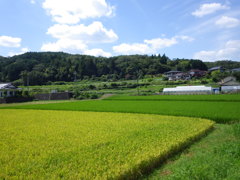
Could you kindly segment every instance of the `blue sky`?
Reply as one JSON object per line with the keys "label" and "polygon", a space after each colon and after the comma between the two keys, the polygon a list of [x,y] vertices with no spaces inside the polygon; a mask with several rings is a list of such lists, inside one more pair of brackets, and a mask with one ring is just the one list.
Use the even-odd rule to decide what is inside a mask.
{"label": "blue sky", "polygon": [[61,51],[76,54],[87,54],[97,56],[109,56],[139,54],[165,54],[171,58],[190,58],[201,59],[205,61],[210,61],[230,59],[240,61],[240,0],[234,0],[147,0],[58,0],[0,0],[0,55],[5,56],[11,56],[30,51]]}

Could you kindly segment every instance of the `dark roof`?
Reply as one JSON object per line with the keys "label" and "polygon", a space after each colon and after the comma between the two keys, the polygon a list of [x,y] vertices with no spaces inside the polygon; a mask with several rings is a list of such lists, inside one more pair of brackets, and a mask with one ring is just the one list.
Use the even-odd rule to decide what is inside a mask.
{"label": "dark roof", "polygon": [[190,72],[205,72],[203,70],[195,69],[191,69]]}
{"label": "dark roof", "polygon": [[223,69],[221,66],[216,66],[218,67],[213,67],[208,70],[211,71]]}
{"label": "dark roof", "polygon": [[172,73],[181,73],[181,71],[169,71],[164,73],[167,73],[165,74]]}
{"label": "dark roof", "polygon": [[230,71],[234,72],[239,72],[240,70],[240,68],[235,68]]}

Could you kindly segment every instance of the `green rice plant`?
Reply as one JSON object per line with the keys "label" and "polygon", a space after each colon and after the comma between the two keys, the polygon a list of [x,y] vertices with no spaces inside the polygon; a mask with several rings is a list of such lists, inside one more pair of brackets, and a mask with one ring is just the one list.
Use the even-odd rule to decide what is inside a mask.
{"label": "green rice plant", "polygon": [[134,96],[118,95],[112,96],[104,100],[120,100],[125,101],[123,100],[132,101],[208,101],[223,102],[221,101],[228,102],[240,102],[240,94],[217,94],[215,95],[159,95],[141,96]]}
{"label": "green rice plant", "polygon": [[135,113],[152,114],[171,115],[175,116],[179,116],[198,117],[205,118],[213,120],[217,122],[223,123],[240,121],[240,112],[239,110],[240,106],[240,102],[229,102],[195,101],[122,101],[114,100],[110,101],[96,100],[94,101],[78,101],[62,103],[41,104],[12,106],[6,107],[2,107],[0,108],[25,109],[30,109],[53,110],[59,110],[82,111],[91,111],[114,112]]}
{"label": "green rice plant", "polygon": [[0,179],[107,179],[128,179],[141,177],[143,173],[149,170],[172,154],[180,150],[191,142],[211,129],[214,123],[210,120],[195,118],[178,117],[142,114],[115,113],[93,112],[61,111],[43,110],[30,110],[0,109],[0,116]]}

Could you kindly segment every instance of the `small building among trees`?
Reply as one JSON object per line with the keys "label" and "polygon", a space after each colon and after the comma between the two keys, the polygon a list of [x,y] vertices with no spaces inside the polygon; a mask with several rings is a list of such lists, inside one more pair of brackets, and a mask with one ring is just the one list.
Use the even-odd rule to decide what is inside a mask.
{"label": "small building among trees", "polygon": [[0,98],[7,97],[14,97],[16,94],[17,88],[10,83],[0,83]]}
{"label": "small building among trees", "polygon": [[236,79],[236,77],[230,76],[227,77],[221,80],[221,82],[219,82],[219,85],[224,86],[240,86],[240,84]]}

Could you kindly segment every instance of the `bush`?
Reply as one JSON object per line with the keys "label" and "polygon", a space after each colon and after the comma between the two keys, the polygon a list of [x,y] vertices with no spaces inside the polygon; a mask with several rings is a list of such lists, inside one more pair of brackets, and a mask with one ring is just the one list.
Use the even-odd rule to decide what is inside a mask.
{"label": "bush", "polygon": [[55,81],[57,82],[52,82],[52,85],[65,85],[67,83],[63,81]]}
{"label": "bush", "polygon": [[90,85],[87,87],[91,90],[96,89],[96,86],[92,85]]}
{"label": "bush", "polygon": [[201,84],[208,84],[208,81],[206,80],[201,80]]}
{"label": "bush", "polygon": [[87,92],[75,90],[73,93],[73,98],[80,100],[87,99],[96,99],[100,97],[101,95],[102,94],[94,93]]}
{"label": "bush", "polygon": [[15,86],[19,86],[24,85],[24,83],[22,79],[19,79],[12,82],[14,83],[11,83]]}

